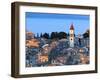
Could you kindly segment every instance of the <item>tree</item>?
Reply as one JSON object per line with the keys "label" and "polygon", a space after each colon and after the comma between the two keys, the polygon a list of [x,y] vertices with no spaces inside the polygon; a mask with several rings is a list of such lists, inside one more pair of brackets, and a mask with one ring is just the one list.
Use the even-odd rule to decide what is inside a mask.
{"label": "tree", "polygon": [[39,38],[39,34],[37,32],[37,38]]}
{"label": "tree", "polygon": [[43,36],[41,32],[40,36],[42,39]]}
{"label": "tree", "polygon": [[49,39],[49,34],[47,33],[45,33],[41,36],[44,38]]}
{"label": "tree", "polygon": [[78,42],[79,40],[79,45],[81,45],[81,38],[79,38],[79,39]]}
{"label": "tree", "polygon": [[74,33],[74,38],[76,36]]}
{"label": "tree", "polygon": [[58,37],[59,35],[59,39],[67,38],[67,33],[63,32],[59,32]]}
{"label": "tree", "polygon": [[89,36],[89,30],[87,30],[83,35],[84,38],[88,38]]}
{"label": "tree", "polygon": [[67,38],[67,33],[63,32],[58,32],[60,33],[56,32],[52,32],[51,35],[51,39],[60,39]]}
{"label": "tree", "polygon": [[56,32],[52,32],[50,38],[53,39],[57,39],[58,37],[58,33]]}

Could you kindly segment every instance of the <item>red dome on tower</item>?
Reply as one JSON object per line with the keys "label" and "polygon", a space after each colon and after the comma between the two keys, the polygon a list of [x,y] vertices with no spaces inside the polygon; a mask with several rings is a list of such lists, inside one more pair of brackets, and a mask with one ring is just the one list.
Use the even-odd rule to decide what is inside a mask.
{"label": "red dome on tower", "polygon": [[70,29],[70,30],[74,30],[74,28],[73,24],[71,24]]}

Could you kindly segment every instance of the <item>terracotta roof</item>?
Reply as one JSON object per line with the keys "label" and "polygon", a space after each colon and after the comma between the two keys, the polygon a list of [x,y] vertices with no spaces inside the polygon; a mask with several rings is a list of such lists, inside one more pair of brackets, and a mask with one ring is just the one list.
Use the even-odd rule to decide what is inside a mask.
{"label": "terracotta roof", "polygon": [[74,28],[73,24],[71,24],[70,29],[70,30],[74,30]]}
{"label": "terracotta roof", "polygon": [[32,39],[30,40],[26,40],[26,46],[31,47],[39,47],[39,43],[41,43],[36,39]]}

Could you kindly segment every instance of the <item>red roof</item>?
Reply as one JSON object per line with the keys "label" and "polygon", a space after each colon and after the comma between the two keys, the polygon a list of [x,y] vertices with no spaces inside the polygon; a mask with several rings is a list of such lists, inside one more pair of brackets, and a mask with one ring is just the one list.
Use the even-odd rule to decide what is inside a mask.
{"label": "red roof", "polygon": [[70,29],[70,30],[74,30],[74,28],[73,24],[71,24]]}

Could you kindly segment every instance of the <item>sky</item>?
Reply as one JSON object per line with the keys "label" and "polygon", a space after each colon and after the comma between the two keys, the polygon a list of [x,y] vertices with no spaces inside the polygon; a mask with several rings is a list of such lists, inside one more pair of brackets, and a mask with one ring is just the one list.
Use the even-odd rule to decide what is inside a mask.
{"label": "sky", "polygon": [[36,34],[38,33],[39,34],[47,32],[46,33],[56,32],[60,32],[62,31],[68,33],[70,28],[71,24],[73,24],[75,30],[75,34],[77,35],[79,34],[83,34],[88,28],[89,30],[90,24],[90,17],[89,15],[85,15],[71,14],[55,14],[51,13],[53,14],[49,13],[39,13],[27,12],[25,13],[25,17],[26,25],[25,23],[26,27],[26,30],[32,32]]}

